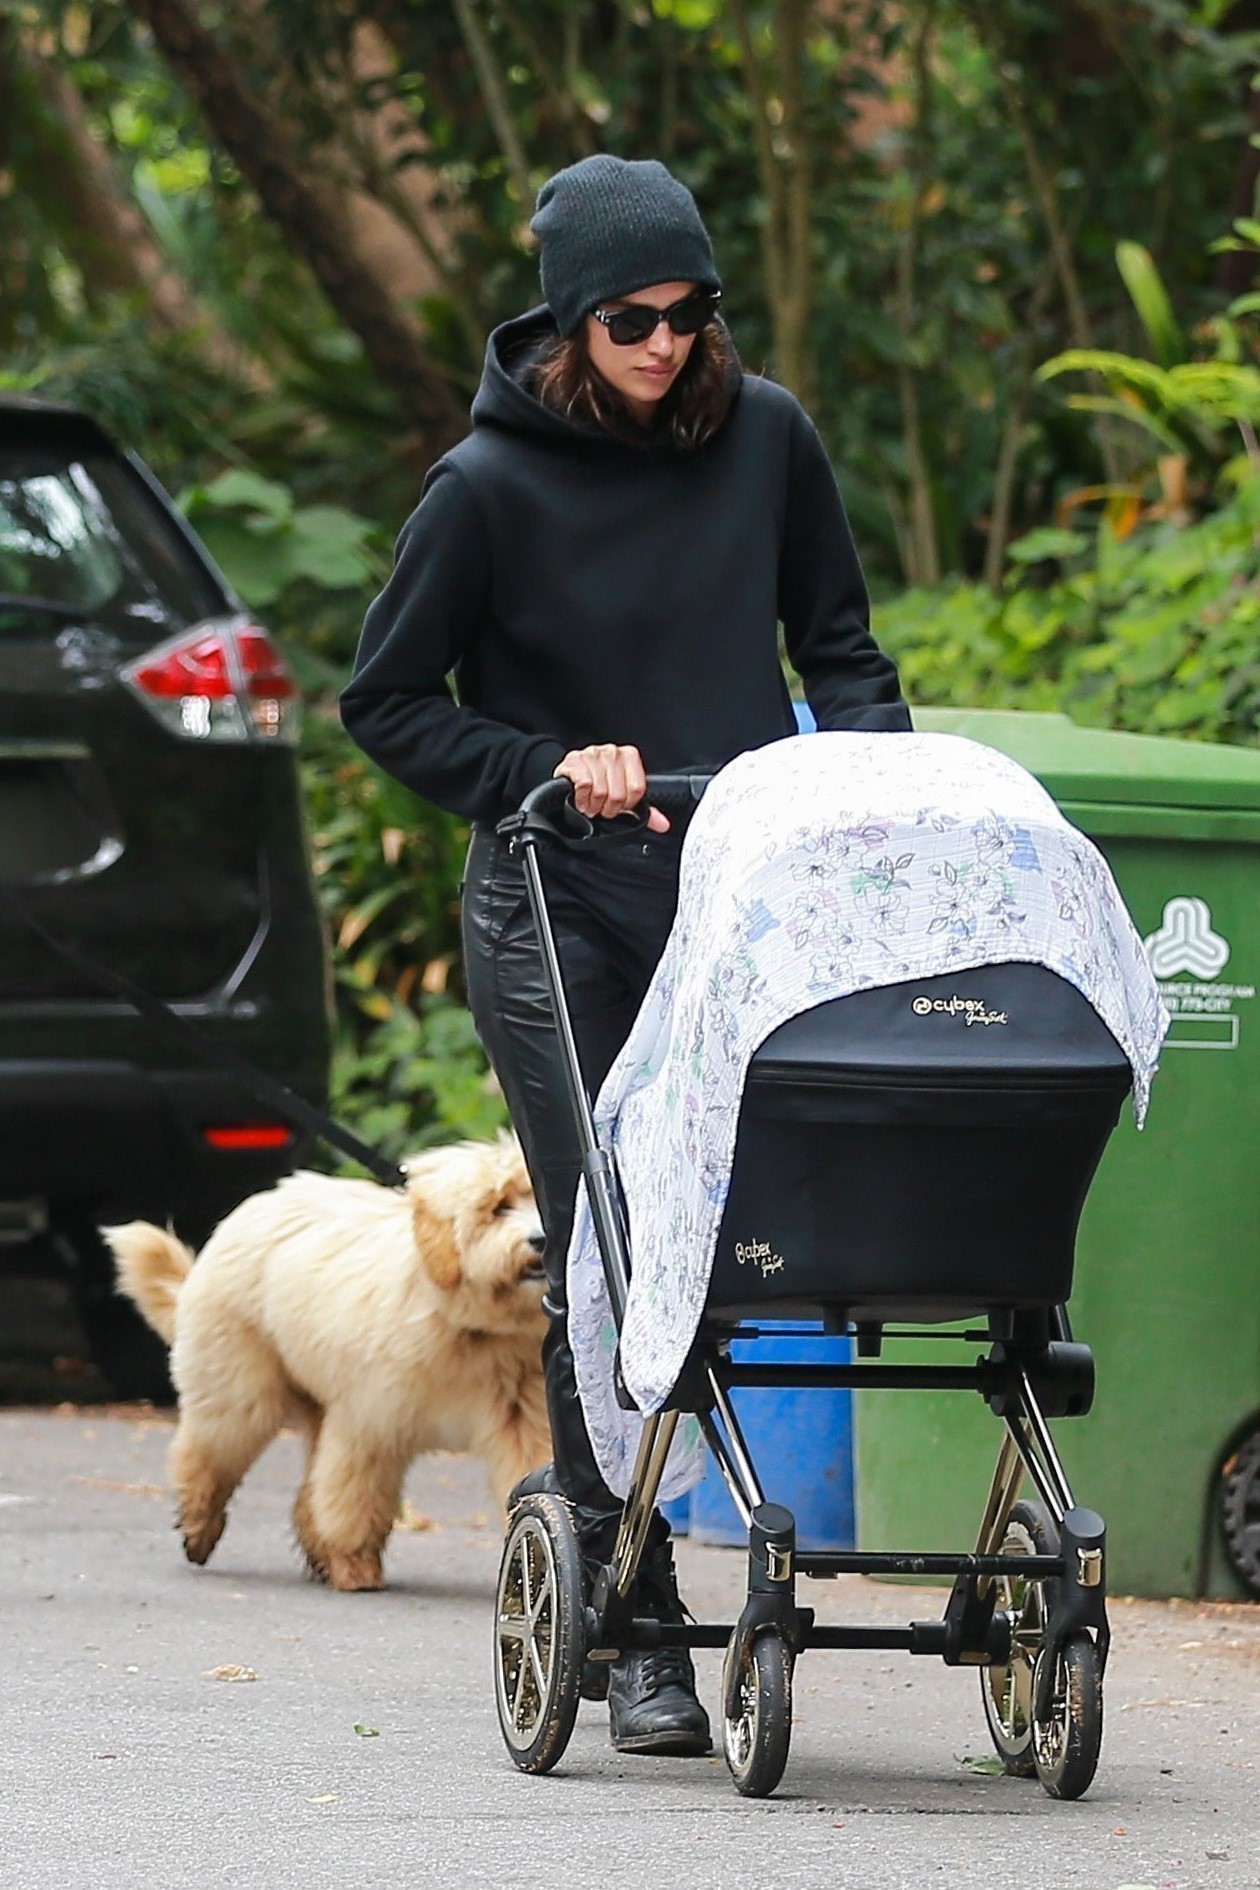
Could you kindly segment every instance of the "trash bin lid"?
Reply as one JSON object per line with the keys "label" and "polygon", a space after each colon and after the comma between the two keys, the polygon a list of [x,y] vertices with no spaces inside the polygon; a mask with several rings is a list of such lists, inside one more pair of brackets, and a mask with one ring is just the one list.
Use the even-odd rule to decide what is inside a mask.
{"label": "trash bin lid", "polygon": [[913,709],[913,721],[918,730],[955,734],[992,746],[1035,774],[1075,824],[1094,834],[1260,842],[1260,750],[1203,742],[1082,727],[1060,713],[963,709]]}

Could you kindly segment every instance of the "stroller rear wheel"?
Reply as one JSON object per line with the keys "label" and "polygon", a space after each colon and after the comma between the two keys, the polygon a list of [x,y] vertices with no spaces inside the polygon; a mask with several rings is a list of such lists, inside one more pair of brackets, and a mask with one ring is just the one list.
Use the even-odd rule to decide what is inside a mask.
{"label": "stroller rear wheel", "polygon": [[525,1496],[512,1510],[500,1568],[496,1601],[495,1696],[501,1730],[514,1765],[528,1773],[545,1773],[558,1762],[571,1737],[578,1709],[584,1653],[584,1600],[582,1568],[576,1533],[566,1504],[554,1494],[540,1493]]}
{"label": "stroller rear wheel", "polygon": [[[784,1635],[774,1628],[764,1628],[747,1644],[736,1632],[728,1643],[723,1670],[723,1747],[735,1787],[743,1796],[764,1797],[772,1793],[782,1777],[788,1756],[791,1734],[793,1653]],[[739,1663],[735,1689],[737,1708],[734,1718],[730,1714],[732,1666]]]}
{"label": "stroller rear wheel", "polygon": [[[1034,1667],[1044,1641],[1052,1583],[1005,1575],[996,1580],[996,1606],[1010,1616],[1012,1631],[1010,1663],[981,1668],[980,1677],[983,1703],[990,1734],[1008,1775],[1033,1778],[1038,1773],[1033,1748],[1032,1712]],[[1008,1556],[1057,1554],[1059,1544],[1057,1530],[1047,1509],[1038,1502],[1020,1501],[1012,1510],[1001,1552]]]}
{"label": "stroller rear wheel", "polygon": [[[1045,1716],[1038,1717],[1035,1706],[1042,1663],[1045,1659],[1047,1627],[1057,1599],[1058,1581],[1005,1576],[997,1579],[997,1606],[1010,1614],[1012,1632],[1010,1662],[981,1670],[982,1699],[991,1736],[1008,1775],[1037,1778],[1052,1797],[1075,1800],[1087,1790],[1097,1768],[1102,1736],[1102,1687],[1099,1655],[1093,1640],[1085,1632],[1071,1634],[1060,1649]],[[1002,1548],[1003,1555],[1057,1555],[1060,1535],[1047,1509],[1038,1502],[1020,1501],[1013,1508]]]}

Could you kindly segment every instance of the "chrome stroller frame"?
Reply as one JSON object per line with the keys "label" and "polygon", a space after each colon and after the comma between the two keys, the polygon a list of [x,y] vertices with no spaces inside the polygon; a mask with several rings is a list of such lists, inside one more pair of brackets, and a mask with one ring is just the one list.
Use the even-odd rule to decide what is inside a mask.
{"label": "chrome stroller frame", "polygon": [[[858,1325],[853,1363],[758,1364],[731,1360],[730,1340],[759,1337],[758,1326],[705,1321],[669,1407],[646,1418],[611,1561],[586,1592],[573,1524],[563,1499],[544,1493],[521,1498],[509,1518],[496,1601],[495,1688],[500,1725],[510,1756],[521,1771],[543,1773],[559,1762],[574,1728],[585,1661],[613,1661],[624,1649],[672,1646],[725,1648],[720,1716],[725,1754],[737,1790],[754,1798],[774,1791],[788,1758],[794,1661],[807,1648],[894,1649],[979,1668],[989,1733],[1007,1773],[1037,1777],[1052,1797],[1077,1798],[1093,1779],[1102,1735],[1102,1681],[1110,1641],[1105,1599],[1105,1525],[1097,1513],[1077,1505],[1047,1421],[1088,1411],[1095,1375],[1090,1348],[1074,1342],[1062,1306],[989,1314],[986,1329],[948,1335],[988,1349],[970,1364],[919,1366],[881,1361],[881,1327]],[[981,1394],[1005,1428],[972,1553],[799,1552],[791,1512],[767,1500],[729,1395],[734,1387],[966,1389]],[[668,1625],[632,1614],[635,1583],[671,1443],[685,1413],[694,1413],[749,1536],[747,1600],[733,1623]],[[631,1266],[626,1218],[611,1155],[600,1146],[583,1078],[538,857],[542,844],[607,845],[598,828],[632,840],[645,824],[641,813],[595,824],[576,812],[563,779],[540,786],[500,828],[521,860],[550,992],[604,1276],[618,1332],[623,1325]],[[846,1574],[953,1577],[943,1616],[900,1626],[824,1626],[796,1599],[796,1580]],[[653,777],[646,799],[677,819],[695,810],[707,776]],[[1018,1499],[1026,1473],[1041,1501]],[[896,1337],[940,1338],[942,1333],[898,1331]],[[619,1401],[634,1408],[619,1380]]]}

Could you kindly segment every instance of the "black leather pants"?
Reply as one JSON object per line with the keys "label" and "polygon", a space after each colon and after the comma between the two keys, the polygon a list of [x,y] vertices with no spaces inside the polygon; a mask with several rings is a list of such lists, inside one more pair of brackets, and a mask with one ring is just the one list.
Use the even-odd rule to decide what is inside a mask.
{"label": "black leather pants", "polygon": [[[478,1032],[498,1078],[526,1156],[546,1236],[547,1305],[551,1320],[542,1353],[557,1480],[575,1509],[585,1551],[604,1560],[609,1556],[620,1507],[596,1468],[579,1403],[567,1333],[565,1265],[582,1163],[521,865],[491,832],[477,829],[470,846],[462,899],[462,925],[467,995]],[[545,887],[588,1092],[594,1096],[629,1031],[669,933],[676,905],[680,837],[672,833],[583,855],[548,847],[540,852]],[[654,1540],[668,1533],[659,1523]]]}

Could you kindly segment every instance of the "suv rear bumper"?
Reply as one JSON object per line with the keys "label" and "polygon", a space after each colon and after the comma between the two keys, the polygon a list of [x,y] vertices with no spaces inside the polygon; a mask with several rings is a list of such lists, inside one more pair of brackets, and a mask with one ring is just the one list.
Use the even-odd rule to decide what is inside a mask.
{"label": "suv rear bumper", "polygon": [[0,1060],[0,1202],[37,1198],[73,1203],[99,1221],[138,1217],[174,1222],[187,1239],[200,1240],[220,1217],[247,1195],[269,1186],[309,1155],[310,1139],[293,1130],[284,1147],[223,1150],[206,1141],[206,1128],[277,1122],[275,1113],[229,1077],[213,1072],[149,1070],[122,1060]]}

